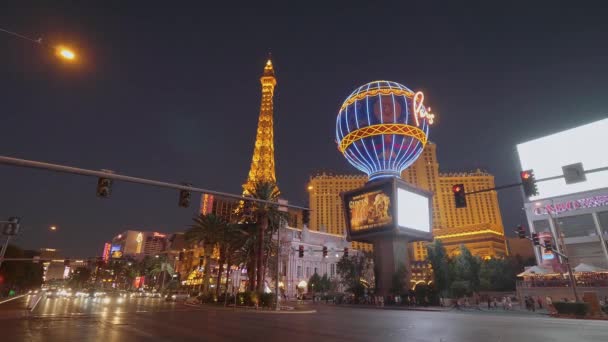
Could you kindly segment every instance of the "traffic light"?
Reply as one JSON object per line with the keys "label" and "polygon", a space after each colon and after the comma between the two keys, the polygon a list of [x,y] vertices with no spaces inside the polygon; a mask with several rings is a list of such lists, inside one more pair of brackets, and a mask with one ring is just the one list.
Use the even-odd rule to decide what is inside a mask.
{"label": "traffic light", "polygon": [[303,258],[304,256],[304,247],[303,245],[299,245],[298,252],[299,258]]}
{"label": "traffic light", "polygon": [[111,195],[112,179],[100,177],[98,180],[97,189],[97,196],[101,198],[107,198]]}
{"label": "traffic light", "polygon": [[308,226],[310,218],[310,214],[309,210],[304,209],[302,213],[302,220],[304,225]]}
{"label": "traffic light", "polygon": [[521,226],[518,226],[516,231],[517,231],[518,236],[520,239],[524,239],[526,236],[525,232],[524,227],[520,225]]}
{"label": "traffic light", "polygon": [[545,252],[552,252],[553,250],[551,240],[544,240],[545,248]]}
{"label": "traffic light", "polygon": [[322,253],[323,253],[323,257],[326,258],[328,254],[328,248],[325,246],[323,246]]}
{"label": "traffic light", "polygon": [[178,206],[183,208],[187,208],[190,206],[191,196],[191,192],[187,190],[180,190]]}
{"label": "traffic light", "polygon": [[525,196],[529,198],[530,197],[538,195],[538,191],[536,183],[536,181],[533,170],[528,170],[520,172],[520,176]]}
{"label": "traffic light", "polygon": [[344,248],[343,256],[345,257],[349,257],[348,256],[349,249],[348,248]]}
{"label": "traffic light", "polygon": [[204,257],[203,256],[199,256],[199,268],[203,266]]}
{"label": "traffic light", "polygon": [[466,201],[465,189],[463,184],[457,184],[453,186],[452,191],[453,189],[455,204],[456,208],[463,208],[467,206]]}
{"label": "traffic light", "polygon": [[18,217],[9,217],[7,221],[9,222],[4,225],[3,234],[4,235],[13,236],[18,234],[19,233],[20,225],[20,218]]}
{"label": "traffic light", "polygon": [[537,233],[532,233],[532,239],[534,246],[539,246],[540,244],[539,237]]}

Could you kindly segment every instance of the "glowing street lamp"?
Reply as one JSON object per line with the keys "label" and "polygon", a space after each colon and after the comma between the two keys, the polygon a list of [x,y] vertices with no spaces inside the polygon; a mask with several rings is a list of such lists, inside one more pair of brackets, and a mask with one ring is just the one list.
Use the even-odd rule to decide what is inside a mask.
{"label": "glowing street lamp", "polygon": [[11,35],[15,37],[29,41],[54,50],[59,57],[65,60],[72,61],[76,60],[76,55],[74,51],[67,47],[63,46],[59,46],[53,47],[43,42],[42,38],[34,39],[18,33],[1,28],[0,27],[0,31]]}
{"label": "glowing street lamp", "polygon": [[75,59],[76,57],[75,53],[70,49],[65,47],[58,47],[56,48],[57,54],[62,58],[71,61]]}
{"label": "glowing street lamp", "polygon": [[52,231],[56,231],[57,229],[57,227],[55,226],[50,226],[50,230]]}

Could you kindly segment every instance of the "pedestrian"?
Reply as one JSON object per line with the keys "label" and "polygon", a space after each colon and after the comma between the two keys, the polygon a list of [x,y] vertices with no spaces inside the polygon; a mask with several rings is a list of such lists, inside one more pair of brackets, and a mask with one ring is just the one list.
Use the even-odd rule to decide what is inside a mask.
{"label": "pedestrian", "polygon": [[444,307],[445,303],[445,301],[443,297],[444,296],[440,296],[439,303],[440,303],[440,307]]}
{"label": "pedestrian", "polygon": [[503,296],[502,301],[503,310],[506,310],[506,297]]}
{"label": "pedestrian", "polygon": [[487,305],[488,309],[491,309],[491,299],[488,295],[487,301]]}
{"label": "pedestrian", "polygon": [[497,299],[495,296],[493,299],[493,305],[496,310],[498,303],[497,304]]}
{"label": "pedestrian", "polygon": [[542,302],[540,295],[537,299],[538,304],[539,308],[540,309],[542,309],[543,308],[542,303]]}
{"label": "pedestrian", "polygon": [[507,297],[506,302],[507,306],[507,310],[511,310],[512,308],[512,302],[511,297]]}

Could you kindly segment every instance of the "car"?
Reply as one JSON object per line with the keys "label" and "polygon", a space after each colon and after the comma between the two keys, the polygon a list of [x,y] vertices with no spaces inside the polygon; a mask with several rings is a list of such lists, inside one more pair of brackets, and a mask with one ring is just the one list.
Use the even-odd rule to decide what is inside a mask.
{"label": "car", "polygon": [[174,291],[169,293],[165,296],[165,300],[168,301],[183,301],[187,300],[190,297],[188,292],[180,291]]}

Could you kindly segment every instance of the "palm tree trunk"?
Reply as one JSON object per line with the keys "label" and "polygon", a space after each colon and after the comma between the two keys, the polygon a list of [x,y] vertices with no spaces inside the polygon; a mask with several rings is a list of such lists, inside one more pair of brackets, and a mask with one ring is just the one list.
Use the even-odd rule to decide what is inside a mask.
{"label": "palm tree trunk", "polygon": [[218,260],[219,264],[218,274],[216,282],[216,296],[218,296],[219,298],[220,292],[221,280],[221,276],[223,273],[223,267],[225,260],[225,253],[224,248],[220,248],[220,255]]}
{"label": "palm tree trunk", "polygon": [[268,226],[268,218],[263,212],[260,216],[258,233],[258,237],[257,262],[257,292],[262,293],[264,289],[264,269],[263,265],[264,257],[264,235],[266,230]]}
{"label": "palm tree trunk", "polygon": [[256,260],[258,260],[254,257],[258,254],[257,253],[253,253],[254,255],[250,259],[247,264],[248,286],[248,290],[253,292],[256,288],[256,274],[257,276],[256,267]]}

